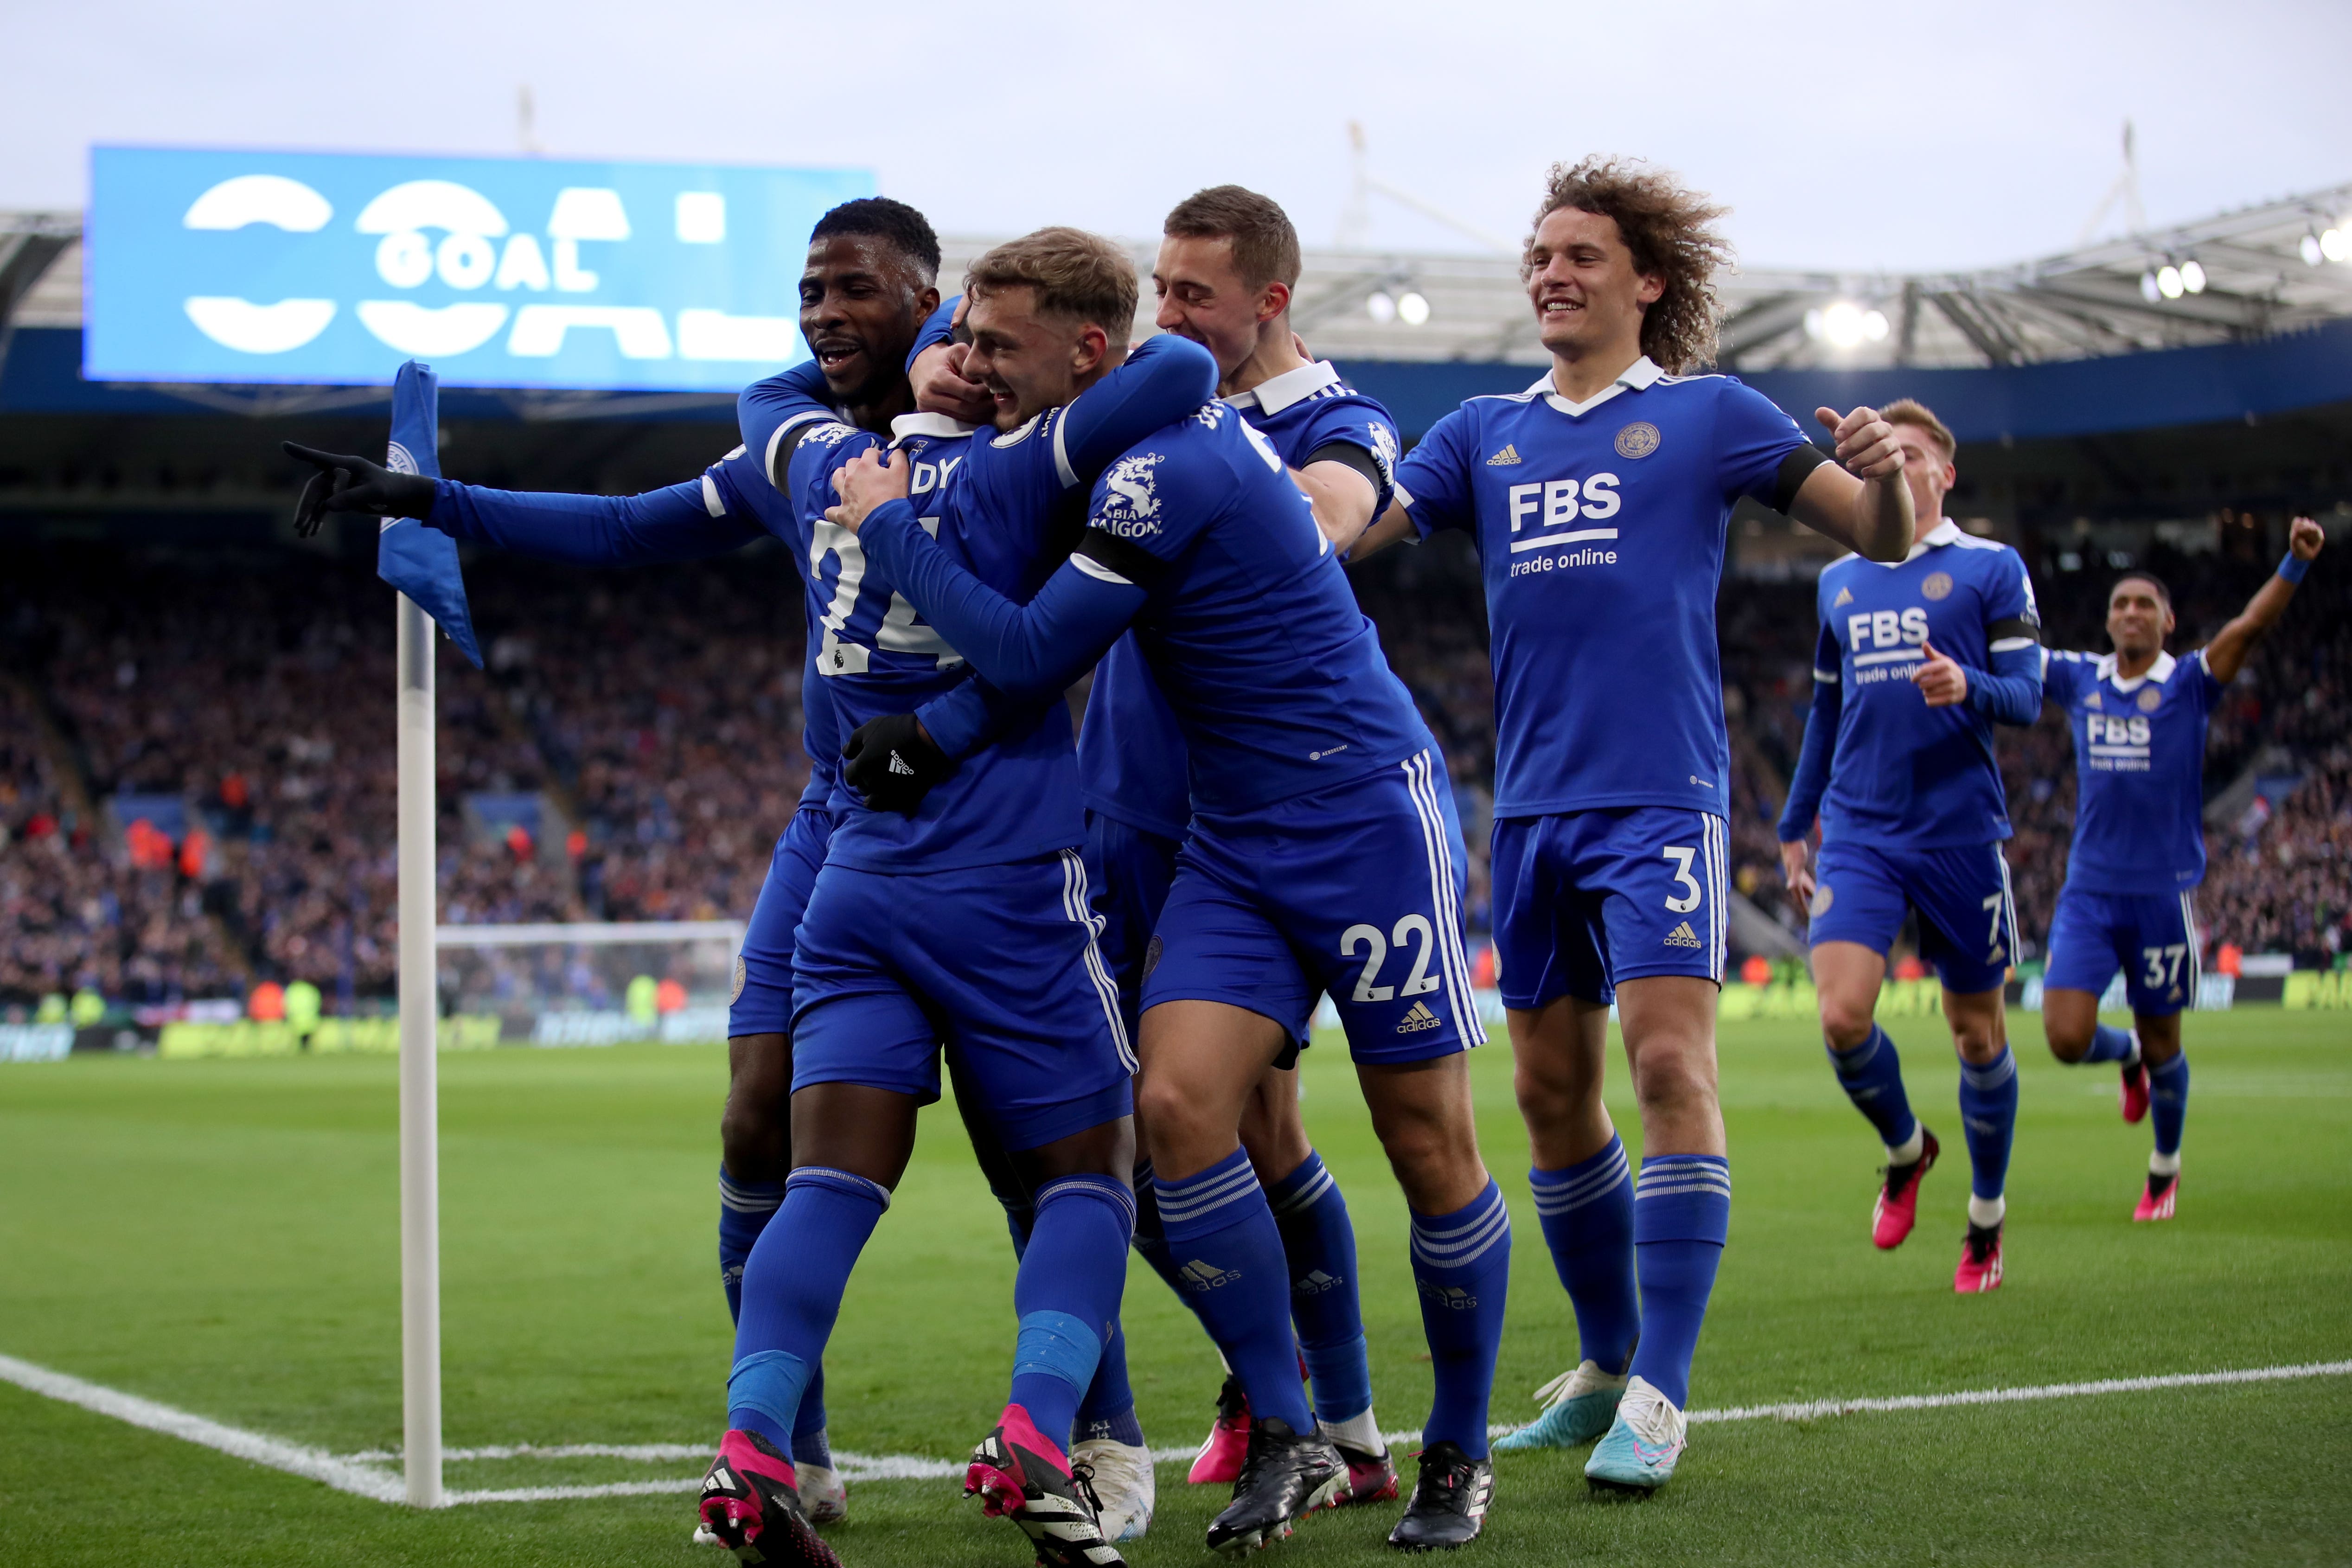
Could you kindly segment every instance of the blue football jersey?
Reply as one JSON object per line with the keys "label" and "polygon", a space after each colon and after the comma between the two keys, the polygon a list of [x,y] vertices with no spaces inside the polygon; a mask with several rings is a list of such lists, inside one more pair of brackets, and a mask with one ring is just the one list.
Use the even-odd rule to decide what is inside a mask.
{"label": "blue football jersey", "polygon": [[[970,678],[962,657],[869,566],[856,534],[824,519],[835,500],[832,475],[877,438],[833,422],[814,426],[793,453],[789,476],[809,590],[814,660],[835,731],[843,740],[871,719],[913,711]],[[830,804],[840,816],[828,857],[860,869],[934,871],[1027,859],[1078,845],[1084,837],[1067,707],[1048,702],[1008,728],[929,792],[914,816],[867,809],[844,782],[836,781]],[[1045,549],[1053,506],[1066,487],[1055,427],[1064,410],[1055,409],[1009,435],[992,437],[935,414],[907,416],[895,422],[895,447],[912,467],[909,497],[924,529],[966,570],[1001,593],[1025,602],[1058,563]]]}
{"label": "blue football jersey", "polygon": [[1475,397],[1440,420],[1397,468],[1396,495],[1422,536],[1451,527],[1472,532],[1483,562],[1496,688],[1497,750],[1495,815],[1507,817],[1644,805],[1728,812],[1728,742],[1723,707],[1715,611],[1728,517],[1741,495],[1771,502],[1783,461],[1807,442],[1792,420],[1760,395],[1727,376],[1668,376],[1644,357],[1607,390],[1579,405],[1555,394],[1549,374],[1519,395]]}
{"label": "blue football jersey", "polygon": [[2044,656],[2044,698],[2065,710],[2073,735],[2077,766],[2076,816],[2067,876],[2068,885],[2106,894],[2169,894],[2200,884],[2207,866],[2202,820],[2202,777],[2210,716],[2222,689],[2200,650],[2181,659],[2164,652],[2141,678],[2120,679],[2116,657],[2051,651]]}
{"label": "blue football jersey", "polygon": [[[1097,668],[1077,746],[1083,797],[1089,809],[1171,839],[1182,837],[1190,814],[1186,758],[1178,721],[1131,632],[1114,645]],[[1327,361],[1299,368],[1223,401],[1238,409],[1287,466],[1303,468],[1313,454],[1337,443],[1360,447],[1380,475],[1372,516],[1378,518],[1388,505],[1399,446],[1393,421],[1381,404],[1349,386]]]}
{"label": "blue football jersey", "polygon": [[1238,813],[1333,786],[1400,762],[1429,746],[1427,728],[1386,663],[1374,629],[1359,607],[1340,561],[1271,443],[1229,405],[1217,402],[1131,448],[1107,469],[1093,489],[1088,524],[1136,547],[1160,563],[1132,633],[1180,726],[1188,763],[1189,798],[1202,811]]}
{"label": "blue football jersey", "polygon": [[1931,709],[1912,681],[1928,644],[1972,671],[1990,671],[1995,647],[2028,647],[2040,627],[2032,590],[2022,559],[2008,545],[1970,536],[1946,519],[1922,537],[1903,562],[1882,563],[1848,554],[1823,569],[1816,593],[1821,624],[1813,678],[1840,684],[1842,703],[1828,785],[1820,809],[1823,840],[1863,841],[1877,847],[1921,849],[1980,844],[2011,836],[1990,719],[1969,702]]}

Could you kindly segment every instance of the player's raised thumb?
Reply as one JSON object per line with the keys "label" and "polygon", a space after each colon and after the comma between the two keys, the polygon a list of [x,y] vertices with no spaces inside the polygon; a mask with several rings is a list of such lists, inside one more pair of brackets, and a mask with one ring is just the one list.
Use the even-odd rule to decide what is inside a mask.
{"label": "player's raised thumb", "polygon": [[1815,412],[1816,420],[1825,428],[1835,432],[1841,422],[1842,416],[1832,408],[1826,406],[1818,406]]}

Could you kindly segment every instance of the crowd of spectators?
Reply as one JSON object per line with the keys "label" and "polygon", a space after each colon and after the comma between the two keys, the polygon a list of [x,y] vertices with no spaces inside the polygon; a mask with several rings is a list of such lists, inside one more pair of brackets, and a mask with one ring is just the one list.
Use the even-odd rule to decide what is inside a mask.
{"label": "crowd of spectators", "polygon": [[[0,698],[0,1005],[83,986],[131,1004],[236,992],[258,980],[310,980],[331,997],[381,996],[392,984],[395,902],[390,597],[366,563],[289,551],[205,558],[174,552],[54,548],[18,557],[0,606],[11,672]],[[446,655],[438,663],[441,918],[448,923],[743,917],[807,774],[800,733],[800,592],[792,562],[771,546],[715,564],[616,575],[478,559],[467,576],[489,668]],[[2309,782],[2215,828],[2202,911],[2209,942],[2330,953],[2344,944],[2352,900],[2352,619],[2345,574],[2323,568],[2215,713],[2208,788],[2218,789],[2271,747]],[[1443,538],[1355,569],[1359,595],[1447,756],[1470,851],[1470,919],[1484,928],[1491,910],[1486,853],[1495,739],[1480,577],[1464,541]],[[1781,886],[1774,825],[1801,742],[1815,628],[1811,584],[1733,577],[1721,590],[1725,704],[1732,732],[1732,863],[1738,889],[1801,932]],[[2047,710],[2036,726],[1999,735],[2017,836],[2010,852],[2031,957],[2062,883],[2074,805],[2073,754],[2063,722]],[[2195,647],[2245,602],[2268,563],[2210,553],[2151,562],[2172,583],[2181,624],[2176,651]],[[2061,571],[2034,561],[2051,646],[2101,650],[2105,568]],[[529,823],[500,819],[488,802],[531,800]]]}

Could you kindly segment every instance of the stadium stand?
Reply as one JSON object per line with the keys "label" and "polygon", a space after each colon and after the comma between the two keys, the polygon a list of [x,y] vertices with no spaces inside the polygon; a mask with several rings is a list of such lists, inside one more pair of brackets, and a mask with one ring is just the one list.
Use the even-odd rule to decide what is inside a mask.
{"label": "stadium stand", "polygon": [[[307,979],[341,1001],[384,994],[392,982],[394,853],[387,595],[363,563],[281,549],[220,556],[54,545],[21,553],[0,611],[15,678],[0,685],[1,1005],[82,988],[132,1005],[238,992],[254,981]],[[443,921],[451,923],[741,916],[802,784],[796,583],[782,551],[758,549],[726,564],[620,575],[546,569],[484,557],[468,567],[489,668],[442,659],[439,738]],[[2210,944],[2334,955],[2352,922],[2352,595],[2339,573],[2321,571],[2215,720],[2208,788],[2229,810],[2208,832],[2213,868],[2201,904]],[[1485,927],[1494,717],[1475,563],[1460,541],[1444,539],[1360,566],[1355,580],[1393,662],[1446,751],[1472,853],[1471,921]],[[1735,882],[1789,925],[1771,829],[1802,734],[1814,626],[1809,583],[1728,576],[1721,600],[1727,709],[1734,724]],[[2001,734],[2017,837],[2011,852],[2032,957],[2063,877],[2074,787],[2066,731],[2047,713],[2035,728]],[[2174,584],[2185,649],[2242,606],[2270,564],[2252,537],[2234,552],[2155,551],[2142,561]],[[2053,646],[2097,648],[2109,567],[2049,551],[2035,566]]]}

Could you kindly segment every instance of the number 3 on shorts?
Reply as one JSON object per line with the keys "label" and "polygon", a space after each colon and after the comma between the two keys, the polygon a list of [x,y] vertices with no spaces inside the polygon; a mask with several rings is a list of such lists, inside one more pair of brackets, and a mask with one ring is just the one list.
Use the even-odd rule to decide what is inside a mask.
{"label": "number 3 on shorts", "polygon": [[1674,879],[1676,886],[1686,890],[1686,894],[1668,897],[1664,901],[1665,910],[1679,914],[1686,914],[1699,908],[1703,896],[1701,885],[1692,873],[1691,867],[1697,852],[1694,847],[1665,847],[1662,857],[1675,863]]}

